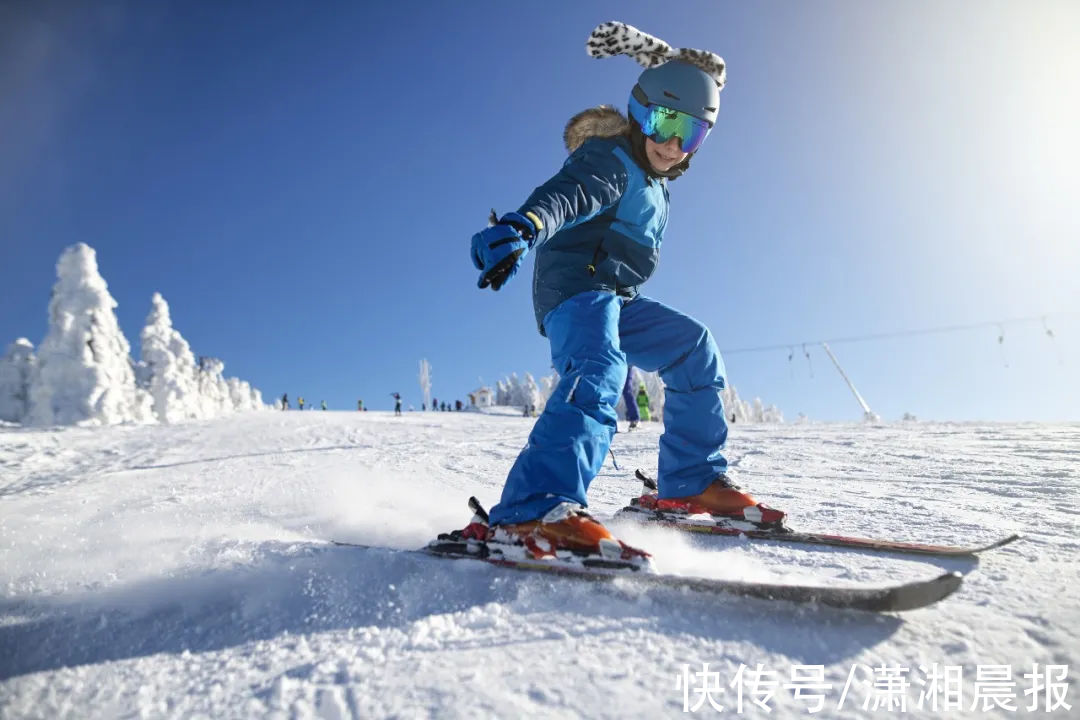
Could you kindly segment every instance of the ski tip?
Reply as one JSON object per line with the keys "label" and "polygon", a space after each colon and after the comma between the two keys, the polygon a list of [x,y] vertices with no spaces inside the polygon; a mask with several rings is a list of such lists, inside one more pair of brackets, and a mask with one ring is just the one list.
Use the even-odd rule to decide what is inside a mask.
{"label": "ski tip", "polygon": [[963,578],[960,572],[949,571],[929,580],[913,582],[890,590],[875,609],[890,611],[904,611],[922,608],[937,602],[951,595],[962,586]]}
{"label": "ski tip", "polygon": [[1023,534],[1015,533],[998,540],[979,547],[970,548],[967,554],[977,556],[987,551],[997,549],[1013,543],[1023,538]]}
{"label": "ski tip", "polygon": [[347,541],[343,541],[331,539],[329,542],[332,546],[341,547],[346,547],[366,549],[371,549],[373,546],[361,543]]}
{"label": "ski tip", "polygon": [[927,587],[932,589],[936,589],[938,594],[936,599],[942,599],[950,595],[961,587],[964,578],[963,574],[958,571],[950,571],[940,575],[926,583]]}
{"label": "ski tip", "polygon": [[941,596],[944,597],[956,591],[962,584],[965,575],[958,571],[951,571],[938,576],[931,583],[946,592]]}
{"label": "ski tip", "polygon": [[986,547],[985,549],[990,549],[999,548],[1019,540],[1023,539],[1023,535],[1019,533],[1014,533]]}

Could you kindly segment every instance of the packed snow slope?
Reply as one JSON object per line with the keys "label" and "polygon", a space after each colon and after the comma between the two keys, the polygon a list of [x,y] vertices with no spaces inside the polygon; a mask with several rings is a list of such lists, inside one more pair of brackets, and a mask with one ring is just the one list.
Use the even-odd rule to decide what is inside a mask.
{"label": "packed snow slope", "polygon": [[[507,414],[292,412],[257,413],[171,426],[0,430],[0,718],[71,717],[641,718],[737,715],[738,690],[744,690],[742,717],[767,717],[751,690],[775,718],[804,717],[822,694],[820,717],[876,717],[898,713],[902,693],[907,717],[1013,717],[1039,701],[1034,717],[1079,717],[1075,667],[1080,657],[1080,563],[1077,559],[1080,425],[734,425],[728,455],[734,475],[766,502],[786,510],[798,529],[968,545],[1023,531],[1025,540],[975,559],[938,560],[684,534],[613,524],[622,538],[653,551],[660,570],[685,574],[822,583],[881,583],[957,570],[967,576],[960,592],[929,609],[889,616],[640,586],[628,581],[598,584],[399,552],[467,522],[470,494],[490,506],[533,421]],[[654,469],[660,425],[616,436],[617,471],[609,461],[591,489],[592,511],[606,517],[639,491],[633,468]],[[1069,665],[1066,679],[1051,684],[1071,707],[1045,713],[1044,690],[1031,696],[1033,665]],[[942,710],[946,697],[919,684],[935,667],[958,674],[964,710]],[[1005,703],[1019,709],[981,711],[993,674],[986,666],[1008,667]],[[787,686],[818,671],[829,688],[796,690]],[[889,697],[889,667],[910,685]],[[369,550],[331,546],[331,539],[379,545]]]}

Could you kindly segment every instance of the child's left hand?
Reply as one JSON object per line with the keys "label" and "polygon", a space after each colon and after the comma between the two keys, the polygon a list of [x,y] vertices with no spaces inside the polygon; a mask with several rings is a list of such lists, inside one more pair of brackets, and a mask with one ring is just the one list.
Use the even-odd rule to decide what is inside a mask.
{"label": "child's left hand", "polygon": [[482,289],[490,286],[496,292],[516,274],[521,266],[535,236],[535,225],[527,218],[517,213],[510,213],[495,224],[472,236],[472,259],[476,268],[482,271],[477,286]]}

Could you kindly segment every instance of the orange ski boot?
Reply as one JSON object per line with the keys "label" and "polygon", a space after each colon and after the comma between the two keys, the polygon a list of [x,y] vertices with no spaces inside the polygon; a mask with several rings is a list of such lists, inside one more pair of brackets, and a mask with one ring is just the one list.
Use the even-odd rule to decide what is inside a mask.
{"label": "orange ski boot", "polygon": [[678,498],[659,499],[654,495],[645,494],[636,503],[647,509],[665,512],[684,513],[691,515],[705,514],[749,521],[761,525],[778,525],[785,519],[785,513],[758,502],[749,494],[740,489],[723,473],[701,492],[695,495]]}
{"label": "orange ski boot", "polygon": [[603,564],[610,563],[614,566],[648,567],[650,555],[646,552],[630,546],[616,539],[605,526],[586,512],[577,504],[565,502],[555,507],[540,519],[526,522],[495,526],[490,529],[489,545],[496,544],[523,545],[533,559],[567,559],[571,556],[584,557],[587,564]]}
{"label": "orange ski boot", "polygon": [[696,510],[718,515],[742,515],[745,508],[756,506],[758,502],[750,495],[731,483],[727,477],[722,475],[711,483],[706,489],[699,494],[671,500],[660,500],[661,508],[663,503],[678,503],[693,507]]}

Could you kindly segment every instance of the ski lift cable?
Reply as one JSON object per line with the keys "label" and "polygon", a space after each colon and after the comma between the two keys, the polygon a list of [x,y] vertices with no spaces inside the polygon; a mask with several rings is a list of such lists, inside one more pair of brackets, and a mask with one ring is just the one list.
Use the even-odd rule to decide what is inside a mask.
{"label": "ski lift cable", "polygon": [[794,345],[819,345],[823,343],[835,344],[860,342],[963,331],[991,327],[1001,328],[1006,325],[1038,323],[1045,323],[1046,317],[1057,316],[1076,316],[1080,313],[1063,312],[1059,313],[1049,313],[1033,316],[993,321],[932,327],[926,328],[851,336],[831,339],[780,343],[772,345],[727,349],[720,350],[723,355],[783,350],[789,349]]}

